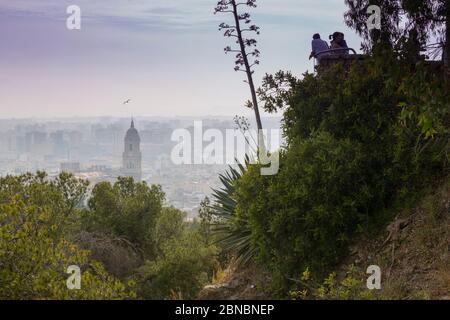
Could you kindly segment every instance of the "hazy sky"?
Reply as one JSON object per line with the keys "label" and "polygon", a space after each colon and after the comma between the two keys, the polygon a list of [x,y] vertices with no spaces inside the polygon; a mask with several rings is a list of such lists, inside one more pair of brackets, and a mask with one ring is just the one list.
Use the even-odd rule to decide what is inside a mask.
{"label": "hazy sky", "polygon": [[[242,106],[249,96],[243,73],[233,71],[234,56],[223,54],[223,47],[232,43],[218,31],[218,24],[231,18],[227,15],[212,15],[216,0],[0,0],[0,118],[15,117],[92,116],[108,115],[115,116],[183,116],[252,114]],[[273,73],[280,69],[289,70],[299,76],[307,70],[312,70],[313,62],[308,59],[312,34],[319,31],[324,39],[331,33],[338,30],[345,32],[349,46],[359,48],[360,40],[343,24],[344,0],[258,0],[258,8],[251,10],[254,22],[261,27],[258,48],[262,52],[260,66],[256,68],[255,78],[258,84],[264,72]],[[66,7],[73,4],[80,6],[82,11],[82,30],[71,31],[66,28]],[[132,98],[132,103],[123,107],[122,101]]]}

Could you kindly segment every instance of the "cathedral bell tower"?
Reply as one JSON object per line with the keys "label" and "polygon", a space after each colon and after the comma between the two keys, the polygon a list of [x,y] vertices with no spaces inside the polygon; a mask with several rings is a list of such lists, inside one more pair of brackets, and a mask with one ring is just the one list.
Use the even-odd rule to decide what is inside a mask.
{"label": "cathedral bell tower", "polygon": [[140,138],[139,134],[134,125],[134,121],[132,119],[130,128],[127,131],[124,140],[123,165],[122,169],[122,173],[124,176],[133,177],[136,182],[140,182],[142,174],[141,165],[141,161],[142,157],[140,149]]}

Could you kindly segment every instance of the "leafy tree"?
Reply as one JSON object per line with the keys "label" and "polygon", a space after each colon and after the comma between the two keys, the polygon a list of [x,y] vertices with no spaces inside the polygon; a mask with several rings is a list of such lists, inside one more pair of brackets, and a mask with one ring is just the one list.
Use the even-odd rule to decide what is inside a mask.
{"label": "leafy tree", "polygon": [[163,208],[161,213],[156,222],[155,231],[155,241],[157,245],[159,254],[163,249],[164,245],[169,241],[179,239],[182,237],[187,227],[186,223],[184,221],[186,215],[184,212],[172,207],[168,208]]}
{"label": "leafy tree", "polygon": [[[140,298],[170,298],[171,294],[181,288],[184,295],[192,298],[211,276],[216,262],[216,250],[214,246],[205,244],[198,230],[184,221],[185,213],[174,208],[163,207],[164,195],[159,186],[149,186],[144,183],[136,183],[130,178],[119,178],[116,183],[99,183],[93,189],[88,208],[82,207],[88,183],[65,173],[51,180],[44,172],[14,176],[0,177],[0,298],[25,299],[129,299],[137,296],[122,284],[136,278],[136,286],[141,294]],[[82,271],[81,290],[67,290],[66,280],[69,276],[66,271],[69,265],[78,265]],[[139,276],[157,269],[156,280]],[[110,274],[121,278],[122,283]],[[148,265],[155,269],[146,269]]]}
{"label": "leafy tree", "polygon": [[[370,51],[373,45],[383,43],[381,44],[392,46],[401,35],[400,24],[401,7],[399,4],[399,0],[344,0],[349,9],[344,16],[348,26],[356,30],[357,33],[364,38],[363,47],[366,51]],[[367,10],[370,5],[375,5],[381,8],[381,29],[379,30],[375,29],[369,30],[367,24],[369,16]]]}
{"label": "leafy tree", "polygon": [[138,247],[140,252],[144,252],[144,256],[151,256],[155,254],[155,247],[154,230],[156,222],[161,212],[164,199],[164,194],[159,186],[154,185],[149,186],[145,183],[134,183],[133,178],[127,178],[119,177],[117,181],[112,185],[108,182],[102,182],[97,184],[92,191],[92,196],[88,202],[90,210],[84,216],[84,225],[87,231],[93,231],[116,236],[123,237]]}
{"label": "leafy tree", "polygon": [[86,180],[79,179],[75,177],[70,173],[62,172],[57,176],[55,180],[51,182],[61,194],[63,201],[56,203],[60,206],[59,210],[63,213],[66,218],[74,213],[74,210],[81,207],[86,196],[87,190],[88,185],[89,187],[89,182]]}
{"label": "leafy tree", "polygon": [[[55,238],[56,225],[51,223],[51,213],[42,208],[35,205],[28,205],[23,202],[18,195],[9,201],[0,205],[0,299],[117,299],[130,298],[135,296],[126,290],[123,284],[107,274],[101,265],[97,262],[90,260],[88,251],[80,250],[74,245],[63,238]],[[69,290],[66,285],[66,281],[69,275],[65,273],[69,265],[78,265],[82,270],[80,290]]]}
{"label": "leafy tree", "polygon": [[[86,246],[93,249],[94,256],[100,256],[107,268],[124,279],[133,279],[136,283],[138,297],[145,299],[164,299],[174,297],[175,293],[180,293],[187,298],[193,298],[209,278],[215,265],[216,250],[214,246],[204,243],[198,230],[191,227],[189,223],[185,222],[185,213],[172,207],[163,207],[164,194],[159,186],[149,186],[144,183],[136,183],[130,178],[119,178],[113,185],[105,182],[97,184],[92,191],[92,196],[89,200],[89,210],[85,212],[83,219],[83,228],[95,237],[93,246]],[[127,259],[123,263],[128,267],[119,269],[112,263],[119,260],[109,258],[124,252],[127,247],[125,257],[133,257],[132,252],[140,253],[137,266],[133,261]],[[102,250],[109,255],[101,254]]]}
{"label": "leafy tree", "polygon": [[[346,3],[349,8],[345,15],[347,25],[355,29],[365,40],[364,46],[368,51],[373,44],[382,43],[387,43],[393,45],[405,38],[411,40],[416,41],[423,46],[431,39],[437,37],[439,43],[443,43],[444,60],[448,66],[450,54],[450,3],[446,0],[345,0]],[[381,30],[368,30],[367,25],[368,14],[367,9],[369,5],[378,5],[382,10],[381,15],[382,21]]]}
{"label": "leafy tree", "polygon": [[138,295],[145,299],[165,299],[170,297],[174,298],[193,299],[201,288],[208,283],[212,275],[212,271],[216,264],[215,256],[216,252],[215,246],[205,246],[198,232],[185,229],[181,236],[171,237],[165,239],[161,246],[161,253],[155,260],[147,260],[146,263],[137,270],[134,278],[138,285]]}
{"label": "leafy tree", "polygon": [[29,173],[17,176],[8,176],[0,178],[0,203],[7,202],[17,196],[28,205],[35,205],[39,207],[44,208],[51,213],[50,217],[57,230],[61,234],[75,227],[87,192],[88,181],[76,178],[72,174],[62,173],[54,179],[49,179],[45,172],[38,172],[34,174]]}

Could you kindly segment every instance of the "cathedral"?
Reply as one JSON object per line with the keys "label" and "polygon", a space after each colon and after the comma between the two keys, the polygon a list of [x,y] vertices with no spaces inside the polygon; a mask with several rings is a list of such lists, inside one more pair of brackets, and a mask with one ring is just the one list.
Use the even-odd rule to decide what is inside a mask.
{"label": "cathedral", "polygon": [[130,128],[127,131],[125,136],[124,143],[123,162],[122,173],[124,176],[133,177],[136,182],[140,182],[142,173],[141,168],[141,159],[142,157],[140,149],[140,137],[138,132],[134,126],[134,122],[132,119]]}

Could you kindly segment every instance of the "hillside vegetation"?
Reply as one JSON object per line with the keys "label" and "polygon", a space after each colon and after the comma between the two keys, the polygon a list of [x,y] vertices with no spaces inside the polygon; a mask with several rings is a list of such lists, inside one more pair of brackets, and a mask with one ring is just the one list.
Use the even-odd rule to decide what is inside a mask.
{"label": "hillside vegetation", "polygon": [[[216,203],[232,203],[232,206],[215,206],[224,245],[240,257],[268,270],[271,280],[270,291],[274,297],[287,298],[291,292],[300,292],[305,279],[315,278],[317,283],[334,282],[333,276],[329,278],[335,268],[341,264],[361,237],[376,236],[402,210],[418,199],[419,195],[438,179],[448,175],[450,148],[450,93],[448,81],[442,72],[431,72],[424,61],[413,64],[387,47],[346,70],[338,64],[329,69],[320,71],[318,75],[306,74],[300,80],[285,72],[266,77],[262,95],[268,111],[283,110],[283,129],[288,142],[280,152],[280,172],[275,176],[261,176],[259,165],[247,165],[239,175],[232,176],[224,185],[222,195],[216,196]],[[223,219],[223,208],[229,208],[227,220]],[[223,230],[229,233],[223,238]]]}
{"label": "hillside vegetation", "polygon": [[[349,248],[349,252],[340,264],[325,278],[313,278],[309,272],[303,272],[300,279],[294,279],[297,287],[290,291],[285,298],[303,299],[450,299],[450,182],[448,178],[434,183],[419,196],[420,200],[414,201],[407,207],[393,211],[395,218],[375,233],[363,235],[355,239]],[[270,299],[274,297],[270,287],[271,273],[264,265],[254,263],[244,266],[232,262],[217,280],[212,284],[205,287],[200,293],[199,299]],[[367,290],[366,281],[369,276],[366,272],[368,265],[378,265],[382,271],[381,289],[373,291]]]}
{"label": "hillside vegetation", "polygon": [[[88,182],[78,179],[67,173],[62,173],[55,179],[49,179],[43,171],[38,173],[0,178],[0,299],[147,299],[192,298],[211,279],[216,255],[215,247],[207,243],[198,225],[184,222],[184,213],[176,209],[164,206],[164,194],[160,187],[135,182],[130,178],[119,178],[116,183],[99,183],[93,188],[91,196],[87,195]],[[77,265],[81,270],[81,289],[69,290],[65,282],[70,276],[66,272],[70,265]],[[82,206],[82,200],[88,198],[88,206]]]}

